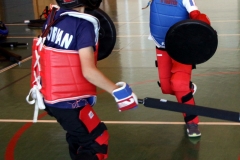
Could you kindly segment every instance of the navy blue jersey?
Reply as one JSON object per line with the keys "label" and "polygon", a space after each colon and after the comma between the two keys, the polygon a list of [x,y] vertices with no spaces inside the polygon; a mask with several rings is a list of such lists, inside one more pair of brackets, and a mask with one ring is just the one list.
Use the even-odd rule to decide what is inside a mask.
{"label": "navy blue jersey", "polygon": [[[68,16],[64,16],[64,18],[55,25],[51,27],[50,31],[46,39],[45,44],[47,46],[59,49],[77,50],[78,51],[79,49],[91,46],[95,49],[95,36],[94,27],[92,23],[84,19]],[[61,13],[69,11],[73,11],[72,10],[68,10],[60,9],[56,12],[55,18],[53,19],[55,19],[59,18]]]}
{"label": "navy blue jersey", "polygon": [[[95,49],[95,36],[94,27],[92,23],[84,19],[74,17],[70,16],[64,16],[64,18],[57,23],[53,26],[52,26],[48,35],[45,42],[45,45],[51,47],[59,49],[73,50],[77,50],[78,51],[79,49],[91,46]],[[45,102],[46,105],[51,107],[64,108],[76,108],[80,107],[85,106],[88,101],[89,98],[85,99],[77,100],[62,102],[61,102],[53,104],[49,104]],[[69,10],[59,9],[56,13],[54,20],[60,17],[61,12],[62,13],[72,11],[70,12],[75,12],[77,11]],[[46,23],[43,28],[45,29]]]}

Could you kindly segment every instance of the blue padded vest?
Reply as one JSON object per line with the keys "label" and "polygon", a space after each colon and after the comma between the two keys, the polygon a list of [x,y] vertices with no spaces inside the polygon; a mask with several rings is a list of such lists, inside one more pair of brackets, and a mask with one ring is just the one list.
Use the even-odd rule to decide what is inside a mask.
{"label": "blue padded vest", "polygon": [[150,31],[153,38],[156,44],[158,44],[157,46],[163,47],[164,49],[165,45],[165,37],[168,30],[171,26],[178,22],[182,20],[189,19],[189,14],[184,6],[183,7],[182,0],[153,0],[150,7]]}

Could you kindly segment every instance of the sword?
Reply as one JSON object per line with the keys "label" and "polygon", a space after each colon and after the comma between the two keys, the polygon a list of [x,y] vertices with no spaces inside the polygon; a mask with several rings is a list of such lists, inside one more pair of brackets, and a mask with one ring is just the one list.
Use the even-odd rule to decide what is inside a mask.
{"label": "sword", "polygon": [[231,121],[236,122],[240,122],[240,113],[238,112],[236,112],[224,110],[212,108],[196,105],[185,104],[176,102],[170,101],[163,99],[158,99],[147,97],[143,99],[138,99],[138,103],[141,104],[142,104],[146,107],[158,109],[167,110],[177,112],[185,113],[191,115],[197,115],[202,116],[219,119]]}

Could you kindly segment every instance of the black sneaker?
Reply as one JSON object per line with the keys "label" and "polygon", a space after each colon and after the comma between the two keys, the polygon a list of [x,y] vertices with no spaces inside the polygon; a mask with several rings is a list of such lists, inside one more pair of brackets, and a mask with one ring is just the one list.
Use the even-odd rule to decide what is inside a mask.
{"label": "black sneaker", "polygon": [[188,137],[197,137],[201,136],[201,133],[198,128],[198,124],[190,123],[188,124],[186,124]]}

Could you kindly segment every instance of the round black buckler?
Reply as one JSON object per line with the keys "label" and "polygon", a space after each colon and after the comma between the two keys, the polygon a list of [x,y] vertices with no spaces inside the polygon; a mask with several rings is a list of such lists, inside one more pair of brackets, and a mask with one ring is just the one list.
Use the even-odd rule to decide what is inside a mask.
{"label": "round black buckler", "polygon": [[87,10],[86,13],[90,14],[98,19],[100,23],[99,37],[98,60],[101,60],[107,57],[111,54],[116,42],[116,30],[115,26],[112,21],[110,17],[102,10],[101,9],[97,9],[95,10],[91,10],[93,11]]}
{"label": "round black buckler", "polygon": [[188,20],[184,20],[177,23],[172,26],[168,31],[166,35],[165,41],[166,49],[171,58],[172,58],[177,61],[184,64],[199,64],[203,63],[207,61],[213,56],[216,51],[218,43],[218,40],[217,33],[211,26],[204,22],[198,20],[194,20],[190,19]]}

